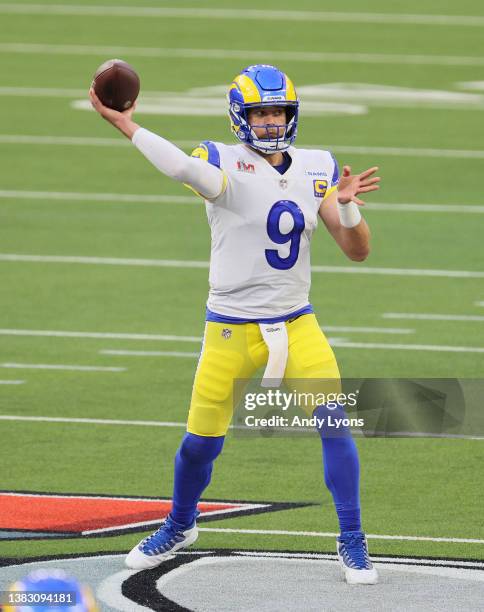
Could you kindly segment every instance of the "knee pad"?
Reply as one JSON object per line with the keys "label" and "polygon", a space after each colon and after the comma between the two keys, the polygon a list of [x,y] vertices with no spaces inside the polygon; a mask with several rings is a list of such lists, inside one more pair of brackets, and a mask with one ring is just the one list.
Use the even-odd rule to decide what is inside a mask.
{"label": "knee pad", "polygon": [[193,464],[206,464],[212,462],[220,453],[223,447],[225,436],[216,437],[202,436],[190,433],[186,433],[179,449],[178,453],[182,459]]}
{"label": "knee pad", "polygon": [[325,405],[322,405],[314,410],[313,415],[322,420],[324,424],[316,426],[319,434],[323,440],[328,439],[351,439],[351,431],[347,421],[348,417],[343,407],[337,404],[335,408],[329,408]]}

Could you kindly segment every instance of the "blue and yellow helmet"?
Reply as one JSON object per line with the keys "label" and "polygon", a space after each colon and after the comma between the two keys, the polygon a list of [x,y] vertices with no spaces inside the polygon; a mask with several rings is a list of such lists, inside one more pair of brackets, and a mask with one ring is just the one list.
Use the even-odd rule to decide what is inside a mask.
{"label": "blue and yellow helmet", "polygon": [[5,612],[100,612],[91,590],[88,586],[80,583],[72,576],[59,569],[38,569],[13,584],[5,595],[8,603],[2,608]]}
{"label": "blue and yellow helmet", "polygon": [[[241,142],[264,153],[287,150],[296,138],[297,132],[299,100],[292,82],[283,72],[271,65],[257,64],[246,68],[234,78],[228,93],[229,113],[232,131]],[[248,122],[248,110],[260,106],[282,106],[286,108],[286,124],[277,137],[271,137],[268,130],[265,138],[258,138]],[[257,127],[265,127],[267,131],[270,125]]]}

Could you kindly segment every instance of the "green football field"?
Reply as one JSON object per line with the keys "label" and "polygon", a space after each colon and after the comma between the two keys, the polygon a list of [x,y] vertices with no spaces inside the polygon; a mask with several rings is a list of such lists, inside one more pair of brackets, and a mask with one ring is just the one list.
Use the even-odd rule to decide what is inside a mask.
{"label": "green football field", "polygon": [[[339,161],[359,171],[378,164],[383,186],[363,211],[372,231],[372,253],[362,265],[347,260],[321,225],[313,240],[311,303],[332,344],[344,377],[480,378],[484,364],[484,199],[481,192],[484,149],[484,4],[478,0],[385,2],[349,0],[339,7],[324,0],[245,2],[218,1],[120,0],[34,3],[0,3],[0,387],[0,488],[4,490],[167,498],[172,494],[172,461],[183,432],[204,322],[210,240],[204,207],[190,191],[160,175],[125,139],[87,107],[87,89],[99,63],[118,56],[137,68],[142,84],[137,122],[179,144],[187,153],[203,139],[234,143],[224,111],[223,90],[248,63],[275,63],[292,77],[302,98],[298,145],[331,149]],[[484,442],[477,436],[457,439],[357,439],[362,467],[361,487],[364,528],[372,537],[369,548],[373,554],[484,560],[482,509]],[[321,473],[320,441],[316,438],[239,438],[230,432],[206,494],[206,499],[310,503],[306,507],[211,521],[209,527],[236,531],[204,532],[194,548],[334,552],[334,537],[303,534],[336,532],[338,524]],[[1,524],[0,556],[8,559],[129,550],[141,537],[139,533],[100,538],[10,539]]]}

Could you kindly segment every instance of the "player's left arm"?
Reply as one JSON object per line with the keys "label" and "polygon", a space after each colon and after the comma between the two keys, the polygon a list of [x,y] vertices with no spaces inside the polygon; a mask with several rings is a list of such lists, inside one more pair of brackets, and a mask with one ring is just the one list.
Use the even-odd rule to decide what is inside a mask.
{"label": "player's left arm", "polygon": [[380,177],[371,176],[379,169],[375,166],[357,175],[351,175],[351,166],[344,166],[342,175],[339,180],[337,187],[321,204],[319,214],[328,230],[347,257],[354,261],[362,261],[366,259],[370,251],[370,232],[366,221],[362,218],[358,207],[365,205],[358,195],[379,189]]}

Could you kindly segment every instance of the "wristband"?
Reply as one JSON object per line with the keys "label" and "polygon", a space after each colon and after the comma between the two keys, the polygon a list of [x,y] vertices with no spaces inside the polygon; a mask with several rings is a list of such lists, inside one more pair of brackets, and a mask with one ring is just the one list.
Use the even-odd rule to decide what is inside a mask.
{"label": "wristband", "polygon": [[342,204],[337,201],[337,207],[340,221],[341,225],[347,228],[352,228],[356,226],[360,223],[362,217],[357,204],[351,201],[346,204]]}

